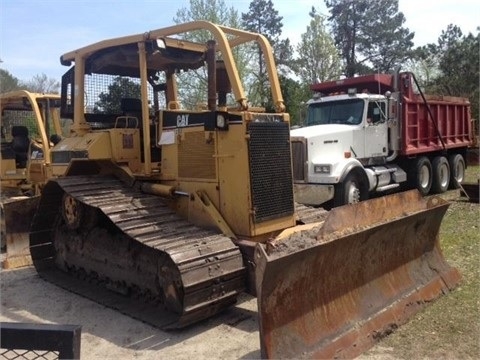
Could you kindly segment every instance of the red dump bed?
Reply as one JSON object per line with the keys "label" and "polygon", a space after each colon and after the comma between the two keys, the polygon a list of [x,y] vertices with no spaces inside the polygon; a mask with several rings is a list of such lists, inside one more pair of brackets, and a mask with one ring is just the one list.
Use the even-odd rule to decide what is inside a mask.
{"label": "red dump bed", "polygon": [[[402,93],[401,122],[401,155],[412,155],[434,151],[443,150],[443,145],[447,149],[467,147],[471,145],[473,139],[469,101],[465,98],[442,96],[425,95],[428,105],[427,107],[421,96],[414,91],[414,79],[412,73],[406,72],[398,74],[397,88]],[[347,92],[349,88],[356,88],[358,92],[366,92],[376,94],[383,94],[387,91],[395,92],[394,75],[388,74],[377,74],[315,84],[310,87],[314,91],[329,94]],[[433,120],[428,113],[428,106],[433,115]]]}
{"label": "red dump bed", "polygon": [[[404,97],[402,120],[401,151],[404,155],[412,155],[420,153],[434,151],[443,149],[443,145],[447,149],[465,147],[471,146],[472,141],[472,132],[470,114],[470,104],[467,99],[455,97],[429,96],[427,94],[426,98],[435,122],[430,117],[427,107],[419,95],[415,95],[411,98]],[[441,140],[438,134],[441,134]]]}

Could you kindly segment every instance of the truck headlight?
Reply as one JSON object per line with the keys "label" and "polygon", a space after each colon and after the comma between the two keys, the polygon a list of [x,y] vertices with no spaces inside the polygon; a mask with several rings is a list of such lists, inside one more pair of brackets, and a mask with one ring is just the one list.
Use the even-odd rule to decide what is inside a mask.
{"label": "truck headlight", "polygon": [[314,173],[323,174],[330,174],[331,170],[331,166],[329,165],[322,164],[318,165],[314,165]]}

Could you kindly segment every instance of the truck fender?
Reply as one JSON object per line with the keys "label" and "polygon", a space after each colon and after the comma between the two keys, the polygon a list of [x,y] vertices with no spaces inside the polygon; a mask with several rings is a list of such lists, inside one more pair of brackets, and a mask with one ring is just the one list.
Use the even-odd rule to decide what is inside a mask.
{"label": "truck fender", "polygon": [[340,183],[344,181],[348,174],[352,171],[356,171],[358,175],[362,177],[363,181],[367,184],[369,184],[369,181],[364,168],[363,166],[358,160],[354,159],[347,159],[349,160],[346,165],[345,165],[341,175],[338,182]]}
{"label": "truck fender", "polygon": [[344,170],[339,182],[335,185],[334,194],[334,207],[365,200],[369,197],[370,186],[368,177],[362,165],[352,161]]}

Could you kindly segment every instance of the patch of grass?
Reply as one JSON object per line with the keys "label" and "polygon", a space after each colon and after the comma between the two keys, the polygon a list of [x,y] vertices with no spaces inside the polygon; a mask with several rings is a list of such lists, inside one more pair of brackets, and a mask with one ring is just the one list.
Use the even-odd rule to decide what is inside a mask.
{"label": "patch of grass", "polygon": [[[444,256],[449,264],[457,268],[462,276],[462,281],[454,291],[442,297],[416,315],[410,321],[365,354],[367,357],[386,357],[400,359],[480,359],[480,205],[460,200],[452,202],[444,217],[440,230],[440,243]],[[480,166],[472,166],[467,168],[466,181],[471,182],[476,182],[480,175]]]}
{"label": "patch of grass", "polygon": [[466,170],[464,182],[470,182],[476,183],[480,178],[480,166],[476,165],[477,166],[468,166],[468,168]]}

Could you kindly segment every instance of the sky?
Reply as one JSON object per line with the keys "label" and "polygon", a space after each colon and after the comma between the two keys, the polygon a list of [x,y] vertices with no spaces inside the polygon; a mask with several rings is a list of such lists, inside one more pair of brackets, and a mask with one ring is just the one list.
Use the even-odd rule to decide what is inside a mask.
{"label": "sky", "polygon": [[[98,41],[127,35],[138,34],[172,25],[178,10],[182,8],[189,8],[190,0],[45,0],[41,1],[23,0],[0,0],[0,67],[22,81],[29,81],[36,75],[46,74],[50,78],[59,79],[68,68],[60,64],[60,56],[65,53]],[[480,24],[480,2],[476,0],[399,0],[399,10],[404,13],[406,20],[404,26],[415,33],[414,42],[415,46],[436,43],[440,34],[450,24],[458,25],[464,34],[476,33],[476,29]],[[283,18],[282,38],[288,37],[293,45],[297,44],[309,21],[308,13],[313,5],[320,14],[329,15],[324,0],[273,0],[275,8]],[[227,6],[236,8],[241,13],[247,13],[251,0],[224,0]]]}

